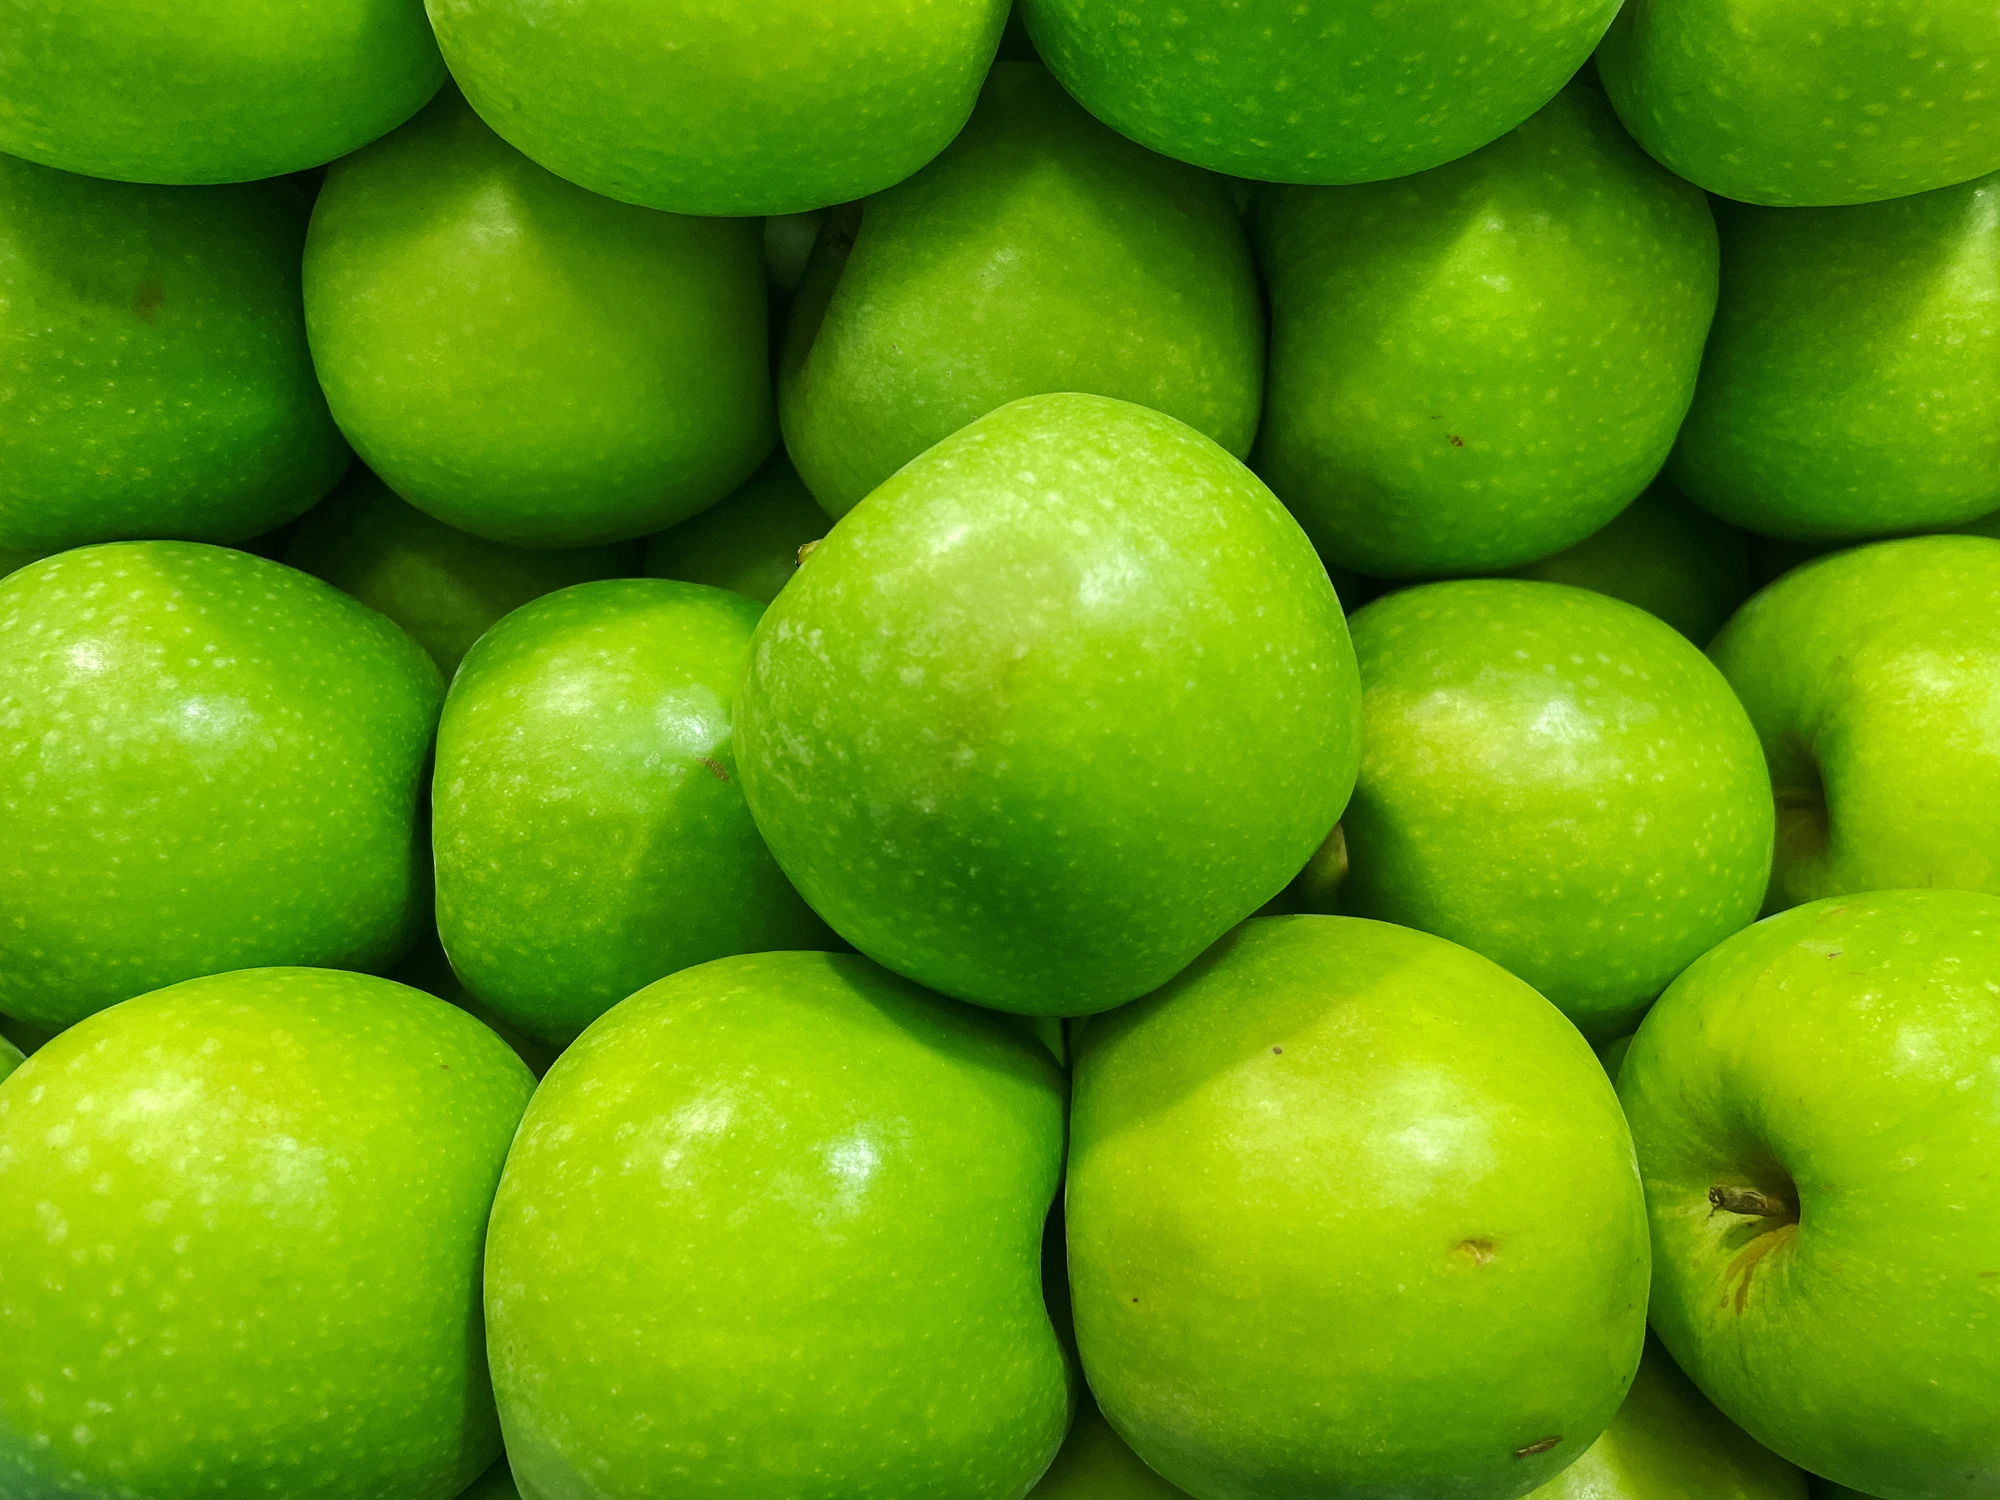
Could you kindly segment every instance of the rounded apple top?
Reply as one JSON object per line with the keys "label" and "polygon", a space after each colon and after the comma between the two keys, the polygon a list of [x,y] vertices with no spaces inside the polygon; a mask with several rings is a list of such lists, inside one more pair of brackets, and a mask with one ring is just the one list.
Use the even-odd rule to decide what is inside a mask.
{"label": "rounded apple top", "polygon": [[1648,1267],[1644,1212],[1630,1138],[1609,1081],[1576,1029],[1529,987],[1478,955],[1426,933],[1353,918],[1298,916],[1247,921],[1161,992],[1081,1026],[1076,1046],[1066,1202],[1072,1291],[1082,1363],[1104,1412],[1143,1460],[1191,1494],[1506,1494],[1551,1477],[1585,1451],[1616,1411],[1642,1353]]}
{"label": "rounded apple top", "polygon": [[489,1205],[534,1078],[503,1042],[465,1012],[388,980],[317,969],[261,969],[197,979],[116,1006],[53,1039],[0,1088],[0,1200],[36,1209],[0,1215],[0,1471],[30,1492],[84,1497],[284,1494],[356,1500],[390,1494],[445,1500],[497,1456],[501,1444],[480,1337],[481,1256]]}
{"label": "rounded apple top", "polygon": [[1970,1494],[1964,1476],[2000,1471],[1990,1394],[2000,1382],[2000,1350],[1968,1334],[1992,1316],[2000,1206],[1990,1171],[2000,1140],[2000,899],[1964,891],[1904,890],[1831,898],[1779,914],[1728,940],[1688,969],[1656,1004],[1631,1045],[1618,1080],[1646,1183],[1654,1252],[1653,1325],[1680,1363],[1724,1413],[1764,1444],[1804,1467],[1876,1494]]}
{"label": "rounded apple top", "polygon": [[1357,681],[1344,619],[1325,572],[1297,525],[1253,475],[1210,440],[1169,416],[1107,398],[1064,393],[1014,402],[960,431],[901,470],[834,527],[759,623],[737,715],[738,755],[750,808],[781,867],[836,932],[885,965],[947,994],[1022,1013],[1074,1015],[1110,1008],[1158,986],[1286,884],[1323,840],[1347,798],[1358,753]]}

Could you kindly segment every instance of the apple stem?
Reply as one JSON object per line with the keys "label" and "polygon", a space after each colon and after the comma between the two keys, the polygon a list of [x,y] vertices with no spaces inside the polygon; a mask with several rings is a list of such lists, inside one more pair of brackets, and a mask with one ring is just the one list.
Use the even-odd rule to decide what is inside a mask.
{"label": "apple stem", "polygon": [[1710,1188],[1707,1196],[1711,1206],[1711,1218],[1716,1211],[1752,1217],[1765,1218],[1793,1217],[1793,1207],[1782,1199],[1765,1193],[1757,1189],[1717,1185]]}

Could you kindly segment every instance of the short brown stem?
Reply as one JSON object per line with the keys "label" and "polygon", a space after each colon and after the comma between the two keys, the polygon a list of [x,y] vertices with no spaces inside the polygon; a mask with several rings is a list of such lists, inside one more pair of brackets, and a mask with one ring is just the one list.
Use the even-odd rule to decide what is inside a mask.
{"label": "short brown stem", "polygon": [[1711,1205],[1711,1217],[1716,1211],[1757,1218],[1795,1218],[1793,1207],[1784,1200],[1752,1188],[1717,1185],[1708,1190],[1708,1200]]}

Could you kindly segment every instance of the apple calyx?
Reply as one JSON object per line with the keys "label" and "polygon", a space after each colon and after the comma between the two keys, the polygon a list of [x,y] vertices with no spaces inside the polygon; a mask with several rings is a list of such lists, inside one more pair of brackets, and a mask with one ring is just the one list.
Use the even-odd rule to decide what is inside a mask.
{"label": "apple calyx", "polygon": [[1711,1207],[1710,1218],[1718,1211],[1756,1218],[1796,1218],[1792,1205],[1782,1199],[1752,1188],[1717,1185],[1710,1188],[1707,1195]]}

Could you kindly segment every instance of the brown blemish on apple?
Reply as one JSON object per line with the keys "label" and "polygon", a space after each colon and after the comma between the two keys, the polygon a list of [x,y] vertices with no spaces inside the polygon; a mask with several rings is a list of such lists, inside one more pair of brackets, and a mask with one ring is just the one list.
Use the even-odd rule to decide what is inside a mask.
{"label": "brown blemish on apple", "polygon": [[726,770],[715,758],[705,757],[699,761],[705,767],[719,780],[726,782],[730,779]]}
{"label": "brown blemish on apple", "polygon": [[1273,1055],[1282,1055],[1283,1050],[1282,1046],[1274,1046],[1270,1049]]}
{"label": "brown blemish on apple", "polygon": [[1478,1266],[1483,1266],[1494,1260],[1496,1252],[1494,1245],[1490,1240],[1474,1238],[1463,1241],[1457,1246],[1457,1252]]}
{"label": "brown blemish on apple", "polygon": [[1454,447],[1462,449],[1465,445],[1463,438],[1455,434],[1447,434],[1447,439]]}
{"label": "brown blemish on apple", "polygon": [[1551,1450],[1558,1446],[1563,1439],[1559,1435],[1543,1438],[1516,1450],[1514,1456],[1518,1459],[1537,1455]]}
{"label": "brown blemish on apple", "polygon": [[1759,1218],[1779,1218],[1791,1216],[1793,1212],[1791,1205],[1781,1199],[1757,1189],[1724,1185],[1710,1187],[1707,1197],[1711,1206],[1709,1218],[1720,1212]]}
{"label": "brown blemish on apple", "polygon": [[152,323],[164,300],[164,289],[158,278],[148,278],[140,283],[134,292],[132,300],[133,313],[143,322]]}

